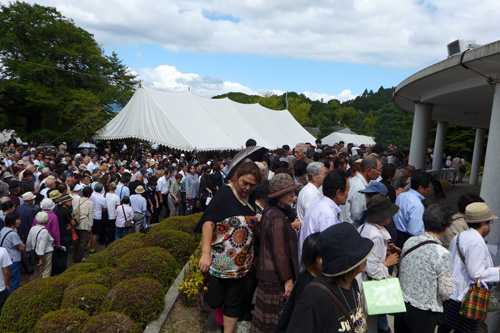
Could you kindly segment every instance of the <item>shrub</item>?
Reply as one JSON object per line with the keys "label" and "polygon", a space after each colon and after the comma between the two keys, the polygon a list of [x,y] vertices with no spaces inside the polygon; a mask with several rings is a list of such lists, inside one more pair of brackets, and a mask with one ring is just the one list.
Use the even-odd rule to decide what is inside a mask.
{"label": "shrub", "polygon": [[63,276],[74,272],[87,273],[92,272],[97,270],[100,268],[98,264],[92,263],[88,263],[84,262],[86,263],[78,263],[70,267],[64,272],[60,275]]}
{"label": "shrub", "polygon": [[175,260],[169,252],[159,247],[150,247],[148,248],[142,248],[131,252],[122,257],[118,263],[116,270],[116,277],[118,281],[139,277],[148,277],[156,280],[167,290],[177,275],[177,264]]}
{"label": "shrub", "polygon": [[67,293],[83,285],[90,284],[99,284],[104,286],[110,288],[114,285],[115,279],[115,268],[105,267],[94,272],[83,274],[72,279],[65,291]]}
{"label": "shrub", "polygon": [[147,234],[141,233],[131,233],[127,235],[122,239],[129,241],[131,240],[135,241],[139,241],[143,242],[146,235]]}
{"label": "shrub", "polygon": [[88,258],[85,263],[93,264],[97,265],[99,269],[102,268],[112,266],[112,262],[110,252],[108,251],[103,251],[96,253]]}
{"label": "shrub", "polygon": [[120,313],[116,312],[106,312],[94,317],[91,317],[83,329],[81,333],[93,333],[97,332],[104,333],[140,333],[141,331],[138,327],[130,317]]}
{"label": "shrub", "polygon": [[68,292],[65,292],[62,304],[62,308],[74,308],[85,311],[87,313],[91,316],[95,314],[100,310],[101,304],[104,299],[109,291],[105,286],[97,284],[86,284],[79,287],[73,289]]}
{"label": "shrub", "polygon": [[115,266],[119,262],[120,258],[134,250],[141,248],[143,245],[143,241],[136,238],[128,238],[124,237],[111,243],[108,247],[106,251],[108,251],[110,255],[109,260],[110,265]]}
{"label": "shrub", "polygon": [[41,318],[39,319],[34,328],[34,333],[44,333],[48,332],[55,333],[70,333],[74,332],[76,333],[81,332],[84,325],[85,325],[89,318],[88,314],[84,311],[72,309],[60,309],[62,310],[53,311],[46,314]]}
{"label": "shrub", "polygon": [[32,332],[35,325],[40,318],[45,314],[49,312],[60,308],[64,293],[70,279],[58,277],[50,277],[52,278],[38,279],[30,282],[22,286],[9,296],[4,305],[0,319],[0,332]]}
{"label": "shrub", "polygon": [[149,278],[136,278],[121,282],[117,285],[109,292],[104,301],[102,307],[103,311],[115,311],[129,315],[139,326],[143,330],[149,321],[156,320],[163,309],[164,305],[163,299],[164,293],[159,282]]}
{"label": "shrub", "polygon": [[196,243],[192,236],[184,232],[176,230],[157,229],[155,230],[151,230],[147,235],[144,242],[144,246],[151,247],[160,247],[166,249],[176,260],[181,268],[187,261],[196,248]]}
{"label": "shrub", "polygon": [[193,236],[198,242],[201,238],[201,234],[193,232],[193,230],[203,214],[204,213],[198,213],[193,215],[185,216],[176,216],[167,218],[162,221],[159,226],[164,227],[162,228],[177,230],[185,232]]}

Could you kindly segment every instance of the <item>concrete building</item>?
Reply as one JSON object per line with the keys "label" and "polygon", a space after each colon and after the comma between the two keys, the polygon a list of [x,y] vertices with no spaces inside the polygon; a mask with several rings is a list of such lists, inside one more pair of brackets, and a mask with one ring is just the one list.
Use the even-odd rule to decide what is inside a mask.
{"label": "concrete building", "polygon": [[[393,99],[399,107],[414,114],[414,120],[411,141],[409,163],[419,168],[424,168],[432,120],[438,123],[436,136],[433,169],[440,169],[445,145],[447,127],[449,123],[476,128],[476,135],[470,179],[470,185],[477,185],[485,142],[485,135],[488,131],[488,139],[480,194],[495,215],[500,216],[500,152],[500,115],[500,40],[487,45],[477,46],[463,50],[445,60],[428,67],[407,78],[396,87]],[[486,238],[489,244],[499,244],[500,236],[500,222],[492,223],[492,230]],[[497,262],[500,258],[500,252],[497,256]]]}

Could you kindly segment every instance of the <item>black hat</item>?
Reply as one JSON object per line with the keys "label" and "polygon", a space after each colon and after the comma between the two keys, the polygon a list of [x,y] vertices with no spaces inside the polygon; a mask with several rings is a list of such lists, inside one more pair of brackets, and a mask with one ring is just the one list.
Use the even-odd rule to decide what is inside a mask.
{"label": "black hat", "polygon": [[367,208],[367,216],[366,221],[375,223],[380,222],[392,217],[399,211],[399,207],[391,202],[389,198],[381,194],[377,194],[370,198],[366,204]]}
{"label": "black hat", "polygon": [[322,273],[326,276],[333,277],[342,275],[354,269],[366,260],[375,247],[373,241],[367,238],[362,237],[356,229],[349,222],[343,222],[329,227],[323,231],[317,239],[317,243],[320,255],[322,259]]}
{"label": "black hat", "polygon": [[12,180],[9,184],[9,190],[12,190],[17,188],[21,186],[20,182],[16,180]]}

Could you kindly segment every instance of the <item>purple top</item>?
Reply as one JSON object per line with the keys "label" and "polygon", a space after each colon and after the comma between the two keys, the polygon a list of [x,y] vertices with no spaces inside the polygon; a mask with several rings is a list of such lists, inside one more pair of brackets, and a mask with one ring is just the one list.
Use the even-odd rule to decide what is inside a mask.
{"label": "purple top", "polygon": [[[45,227],[54,240],[54,244],[57,246],[61,246],[60,239],[60,232],[59,228],[58,219],[56,215],[53,211],[45,211],[47,212],[49,217],[49,221]],[[37,225],[38,223],[35,216],[35,218],[32,227]]]}

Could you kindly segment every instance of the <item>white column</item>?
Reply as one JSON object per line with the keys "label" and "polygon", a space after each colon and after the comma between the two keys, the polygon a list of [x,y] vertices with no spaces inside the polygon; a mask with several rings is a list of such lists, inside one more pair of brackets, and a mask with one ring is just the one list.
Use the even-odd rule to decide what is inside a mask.
{"label": "white column", "polygon": [[474,146],[473,157],[471,167],[471,171],[469,181],[469,185],[478,185],[480,168],[483,156],[485,134],[486,130],[481,128],[477,128],[476,131],[475,142]]}
{"label": "white column", "polygon": [[434,150],[434,156],[432,164],[432,170],[438,170],[437,175],[437,179],[441,179],[441,172],[443,160],[443,155],[445,146],[448,124],[448,123],[443,121],[439,121],[437,125],[437,129]]}
{"label": "white column", "polygon": [[[500,179],[499,175],[500,159],[500,155],[498,152],[498,147],[500,147],[500,85],[495,85],[495,86],[492,110],[488,135],[488,140],[482,181],[480,195],[483,198],[494,215],[500,216]],[[490,234],[485,238],[490,244],[498,244],[500,236],[500,222],[498,221],[492,224]]]}
{"label": "white column", "polygon": [[409,160],[409,164],[415,166],[416,169],[424,169],[427,150],[432,117],[432,109],[433,105],[420,103],[416,103],[415,106],[414,119],[412,131]]}

